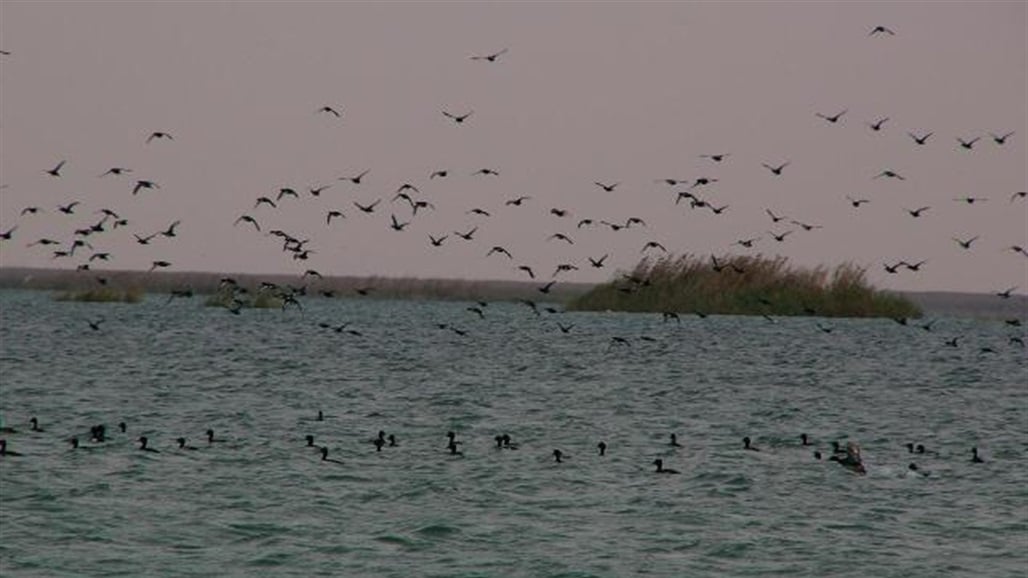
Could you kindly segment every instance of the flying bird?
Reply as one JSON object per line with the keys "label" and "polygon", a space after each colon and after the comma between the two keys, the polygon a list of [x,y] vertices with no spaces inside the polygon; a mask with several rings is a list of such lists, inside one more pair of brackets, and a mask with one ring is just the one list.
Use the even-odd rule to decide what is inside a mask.
{"label": "flying bird", "polygon": [[436,247],[440,247],[443,243],[448,237],[448,235],[444,235],[438,238],[428,235],[432,246]]}
{"label": "flying bird", "polygon": [[341,114],[334,108],[330,106],[326,105],[321,107],[322,108],[317,109],[316,113],[327,113],[333,115],[337,118],[341,118]]}
{"label": "flying bird", "polygon": [[277,207],[276,203],[270,198],[265,196],[260,196],[262,197],[258,197],[254,205],[254,209],[255,208],[262,204],[269,204],[273,209]]}
{"label": "flying bird", "polygon": [[345,218],[345,214],[340,211],[336,210],[331,210],[327,212],[326,221],[326,225],[330,225],[333,218]]}
{"label": "flying bird", "polygon": [[846,198],[850,203],[853,207],[858,208],[863,204],[869,203],[871,201],[868,199],[856,199],[852,197],[847,195]]}
{"label": "flying bird", "polygon": [[61,160],[56,166],[51,169],[45,170],[46,173],[54,177],[60,177],[60,171],[67,161]]}
{"label": "flying bird", "polygon": [[895,36],[895,32],[888,28],[881,25],[879,25],[874,27],[868,35],[868,36],[872,36],[880,34],[887,34],[891,36]]}
{"label": "flying bird", "polygon": [[491,169],[487,168],[483,168],[471,174],[474,176],[480,175],[485,175],[498,176],[499,175],[498,171]]}
{"label": "flying bird", "polygon": [[112,167],[98,177],[103,177],[109,175],[109,174],[118,175],[126,174],[132,172],[131,169],[120,167]]}
{"label": "flying bird", "polygon": [[595,259],[588,257],[591,266],[595,268],[602,268],[606,259],[608,258],[609,254],[604,254],[601,258]]}
{"label": "flying bird", "polygon": [[650,241],[645,244],[640,252],[641,254],[649,249],[659,249],[666,253],[667,249],[660,243],[656,241]]}
{"label": "flying bird", "polygon": [[731,154],[729,153],[719,153],[717,154],[706,154],[700,155],[700,158],[707,158],[715,162],[721,162]]}
{"label": "flying bird", "polygon": [[233,224],[234,226],[241,222],[247,222],[252,224],[258,232],[262,230],[261,229],[256,219],[249,215],[244,214],[238,217]]}
{"label": "flying bird", "polygon": [[974,144],[982,137],[976,137],[970,140],[964,140],[960,137],[956,137],[956,141],[957,140],[961,148],[968,150],[972,150]]}
{"label": "flying bird", "polygon": [[74,208],[81,203],[78,201],[74,201],[65,205],[59,205],[58,210],[63,213],[69,215],[74,214]]}
{"label": "flying bird", "polygon": [[495,62],[499,57],[508,52],[508,48],[505,48],[495,53],[484,55],[474,55],[468,58],[472,60],[482,60],[490,62]]}
{"label": "flying bird", "polygon": [[774,175],[779,176],[782,174],[782,170],[791,163],[788,161],[777,166],[773,166],[766,163],[762,163],[762,165],[773,173]]}
{"label": "flying bird", "polygon": [[171,266],[171,263],[166,261],[159,260],[157,261],[153,261],[151,267],[147,272],[151,272],[158,268],[166,268]]}
{"label": "flying bird", "polygon": [[470,111],[462,115],[457,115],[450,113],[446,111],[442,111],[443,115],[452,120],[457,124],[461,124],[472,115],[474,111]]}
{"label": "flying bird", "polygon": [[371,171],[368,169],[353,177],[339,177],[338,180],[347,180],[354,184],[361,184],[362,179]]}
{"label": "flying bird", "polygon": [[547,240],[555,239],[562,240],[568,243],[573,245],[574,243],[572,239],[562,233],[556,233],[549,236]]}
{"label": "flying bird", "polygon": [[845,109],[833,115],[829,116],[819,112],[816,112],[814,115],[825,120],[830,123],[834,124],[838,122],[845,113],[849,110]]}
{"label": "flying bird", "polygon": [[874,177],[872,178],[875,179],[882,177],[893,178],[900,180],[905,180],[905,178],[897,172],[888,169],[884,170]]}
{"label": "flying bird", "polygon": [[1015,134],[1013,130],[1002,135],[998,135],[990,132],[989,134],[995,143],[999,145],[1003,145],[1009,137]]}
{"label": "flying bird", "polygon": [[360,210],[365,213],[370,214],[374,212],[376,206],[380,203],[381,199],[378,199],[372,203],[368,205],[363,205],[354,201],[353,204]]}
{"label": "flying bird", "polygon": [[884,117],[872,122],[867,122],[868,125],[871,130],[877,132],[882,130],[883,126],[889,119],[889,117]]}
{"label": "flying bird", "polygon": [[924,212],[932,208],[928,206],[924,206],[913,210],[909,209],[905,209],[912,217],[916,218],[920,216]]}
{"label": "flying bird", "polygon": [[402,222],[402,223],[398,221],[393,213],[391,216],[391,228],[396,231],[403,231],[406,226],[410,224],[410,222]]}
{"label": "flying bird", "polygon": [[148,144],[155,139],[161,139],[174,140],[170,133],[159,131],[153,131],[146,140],[147,145]]}
{"label": "flying bird", "polygon": [[160,187],[155,182],[147,180],[138,180],[135,185],[131,194],[135,195],[142,189],[159,189]]}
{"label": "flying bird", "polygon": [[930,137],[935,133],[931,132],[926,133],[921,136],[919,136],[911,132],[906,133],[914,140],[917,145],[925,145],[929,137]]}
{"label": "flying bird", "polygon": [[607,184],[600,182],[595,182],[593,183],[607,192],[613,192],[620,183]]}
{"label": "flying bird", "polygon": [[501,246],[494,246],[487,252],[486,257],[488,257],[495,253],[502,254],[506,256],[510,259],[512,259],[512,255],[510,254],[508,250]]}
{"label": "flying bird", "polygon": [[974,237],[964,240],[954,237],[953,240],[959,244],[963,249],[968,250],[970,249],[973,242],[979,238],[979,236],[974,236]]}
{"label": "flying bird", "polygon": [[506,206],[521,206],[524,201],[532,198],[529,196],[520,196],[516,198],[508,200],[505,203]]}
{"label": "flying bird", "polygon": [[170,224],[168,228],[158,233],[169,238],[177,236],[175,230],[180,223],[180,220],[177,220]]}
{"label": "flying bird", "polygon": [[478,227],[476,226],[471,229],[466,233],[454,232],[454,234],[458,236],[467,241],[471,241],[475,232],[476,232]]}

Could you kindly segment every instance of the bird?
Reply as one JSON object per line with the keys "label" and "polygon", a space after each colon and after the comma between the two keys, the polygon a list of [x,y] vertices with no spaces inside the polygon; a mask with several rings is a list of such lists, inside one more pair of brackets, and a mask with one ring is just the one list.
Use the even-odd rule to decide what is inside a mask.
{"label": "bird", "polygon": [[445,178],[449,174],[449,170],[438,170],[431,173],[429,177],[430,180],[436,178]]}
{"label": "bird", "polygon": [[889,117],[884,117],[872,122],[867,123],[871,130],[877,132],[881,130],[883,126],[889,119]]}
{"label": "bird", "polygon": [[492,176],[497,176],[500,174],[496,170],[488,168],[483,168],[471,174],[474,176],[481,175]]}
{"label": "bird", "polygon": [[917,145],[925,145],[928,139],[935,133],[929,132],[919,136],[912,132],[907,132],[908,136],[914,140]]}
{"label": "bird", "polygon": [[443,115],[452,120],[457,124],[461,124],[472,115],[475,111],[470,111],[466,113],[461,115],[457,115],[450,113],[446,111],[442,111]]}
{"label": "bird", "polygon": [[964,202],[970,205],[972,205],[977,202],[984,202],[989,200],[987,198],[967,196],[966,197],[954,198],[955,201]]}
{"label": "bird", "polygon": [[19,216],[23,216],[29,214],[37,214],[43,210],[38,207],[34,206],[30,206],[22,209]]}
{"label": "bird", "polygon": [[91,330],[96,331],[100,331],[100,325],[105,321],[102,317],[95,320],[87,320],[87,323]]}
{"label": "bird", "polygon": [[393,230],[398,231],[403,231],[406,226],[410,224],[410,222],[399,222],[395,216],[395,214],[391,214],[391,222],[390,226]]}
{"label": "bird", "polygon": [[[1020,191],[1018,192],[1012,193],[1010,198],[1010,202],[1014,202],[1015,200],[1020,199],[1028,198],[1028,191]],[[23,213],[24,215],[24,210]]]}
{"label": "bird", "polygon": [[665,468],[663,465],[663,459],[657,458],[651,463],[656,466],[655,473],[662,474],[680,474],[677,470],[669,468]]}
{"label": "bird", "polygon": [[543,294],[549,294],[552,288],[556,283],[556,281],[552,280],[541,287],[537,287],[538,291]]}
{"label": "bird", "polygon": [[5,240],[11,240],[14,232],[18,227],[17,224],[6,231],[1,233],[0,234],[0,239]]}
{"label": "bird", "polygon": [[971,244],[980,237],[978,235],[973,237],[965,240],[954,237],[953,240],[959,244],[963,249],[968,250],[971,248]]}
{"label": "bird", "polygon": [[811,231],[811,230],[823,228],[823,226],[814,224],[810,224],[803,222],[795,220],[790,220],[790,223],[797,225],[804,229],[806,231]]}
{"label": "bird", "polygon": [[641,254],[649,249],[659,249],[666,253],[667,249],[660,243],[656,241],[649,241],[642,247]]}
{"label": "bird", "polygon": [[974,144],[982,137],[976,137],[969,140],[965,140],[959,137],[955,137],[961,147],[966,150],[972,150]]}
{"label": "bird", "polygon": [[597,259],[593,259],[592,257],[588,257],[591,266],[595,268],[602,268],[606,259],[608,258],[608,254],[604,254],[603,256]]}
{"label": "bird", "polygon": [[438,238],[431,235],[429,235],[430,242],[432,246],[436,247],[440,247],[443,243],[448,237],[448,235],[444,235]]}
{"label": "bird", "polygon": [[768,230],[768,234],[777,242],[784,242],[786,237],[794,231],[788,230],[780,234],[777,234]]}
{"label": "bird", "polygon": [[151,272],[158,268],[166,268],[171,266],[171,263],[166,261],[160,260],[156,260],[158,261],[153,261],[151,266],[148,272]]}
{"label": "bird", "polygon": [[508,48],[504,48],[497,52],[485,55],[475,55],[468,57],[472,60],[483,60],[489,62],[495,62],[499,57],[508,52]]}
{"label": "bird", "polygon": [[759,237],[753,238],[738,240],[734,243],[746,248],[752,248],[755,242],[761,238]]}
{"label": "bird", "polygon": [[593,183],[601,188],[606,192],[613,192],[621,183],[606,184],[598,181]]}
{"label": "bird", "polygon": [[163,236],[170,238],[176,236],[176,232],[175,230],[181,222],[180,220],[176,220],[168,226],[168,228],[158,233]]}
{"label": "bird", "polygon": [[362,180],[370,171],[370,169],[367,169],[353,177],[339,177],[338,180],[347,180],[354,184],[361,184]]}
{"label": "bird", "polygon": [[849,110],[845,109],[833,115],[829,116],[819,112],[816,112],[814,115],[825,120],[830,123],[834,124],[838,122],[845,113]]}
{"label": "bird", "polygon": [[473,214],[487,217],[491,216],[489,212],[478,207],[468,210],[466,214]]}
{"label": "bird", "polygon": [[769,209],[765,209],[765,212],[769,215],[773,222],[773,223],[777,223],[783,220],[787,219],[787,217],[785,216],[780,216],[776,215]]}
{"label": "bird", "polygon": [[512,255],[510,254],[508,250],[501,246],[494,246],[487,252],[486,257],[490,256],[495,253],[502,254],[506,256],[510,259],[512,259]]}
{"label": "bird", "polygon": [[150,134],[146,140],[147,145],[148,144],[155,139],[161,139],[174,140],[170,133],[159,131],[155,131]]}
{"label": "bird", "polygon": [[892,170],[886,169],[881,172],[872,179],[876,179],[882,177],[894,178],[898,180],[906,180],[903,176],[896,172]]}
{"label": "bird", "polygon": [[111,174],[115,175],[119,175],[126,174],[132,172],[132,170],[127,168],[119,167],[112,167],[98,177],[103,177]]}
{"label": "bird", "polygon": [[61,160],[57,165],[50,169],[45,170],[46,173],[54,177],[60,177],[60,171],[65,164],[66,164],[66,160]]}
{"label": "bird", "polygon": [[262,230],[261,229],[256,219],[249,215],[245,215],[245,214],[238,217],[233,224],[234,226],[241,222],[247,222],[252,224],[258,232]]}
{"label": "bird", "polygon": [[766,163],[762,163],[762,165],[773,173],[774,175],[779,176],[782,174],[782,170],[792,162],[787,161],[779,165],[775,166]]}
{"label": "bird", "polygon": [[138,244],[143,245],[148,245],[152,239],[156,237],[160,233],[154,233],[147,236],[142,237],[138,234],[134,234],[134,238],[135,237]]}
{"label": "bird", "polygon": [[137,181],[133,189],[132,194],[135,195],[142,189],[158,189],[160,188],[158,184],[152,181],[148,180],[137,180]]}
{"label": "bird", "polygon": [[256,208],[262,204],[266,204],[271,206],[273,208],[277,208],[276,204],[271,198],[264,196],[260,196],[262,197],[258,197],[253,207]]}
{"label": "bird", "polygon": [[547,238],[547,240],[556,239],[564,241],[572,245],[574,244],[573,240],[564,234],[562,233],[554,233]]}
{"label": "bird", "polygon": [[870,200],[861,198],[862,199],[857,199],[847,195],[846,198],[854,208],[859,208],[862,204],[866,204],[870,202]]}
{"label": "bird", "polygon": [[340,211],[336,210],[328,210],[326,217],[326,224],[330,225],[333,218],[345,218],[345,214]]}
{"label": "bird", "polygon": [[308,187],[308,191],[311,196],[318,197],[324,191],[331,187],[330,183],[329,185],[325,185],[318,187]]}
{"label": "bird", "polygon": [[505,206],[521,206],[524,201],[531,199],[531,196],[520,196],[514,199],[510,199],[505,202]]}
{"label": "bird", "polygon": [[887,34],[891,36],[895,36],[895,32],[888,28],[882,25],[876,25],[871,31],[868,36],[872,36],[880,34]]}
{"label": "bird", "polygon": [[69,215],[74,214],[74,208],[80,204],[82,204],[78,201],[74,201],[64,205],[59,205],[58,210],[63,213]]}
{"label": "bird", "polygon": [[551,208],[549,212],[551,214],[561,218],[568,216],[568,211],[564,209],[555,208]]}
{"label": "bird", "polygon": [[723,161],[726,158],[730,156],[730,153],[720,153],[716,154],[702,154],[698,156],[701,158],[706,158],[719,163]]}
{"label": "bird", "polygon": [[1010,287],[1005,290],[996,293],[997,296],[1003,299],[1007,299],[1011,298],[1012,294],[1017,288],[1015,285],[1014,287]]}
{"label": "bird", "polygon": [[1009,137],[1015,134],[1013,130],[1002,135],[998,135],[990,132],[989,134],[995,143],[999,145],[1003,145]]}
{"label": "bird", "polygon": [[574,326],[574,324],[564,325],[558,322],[557,325],[561,333],[565,334],[570,333],[571,330]]}
{"label": "bird", "polygon": [[368,205],[363,205],[355,201],[353,203],[358,209],[365,213],[370,214],[374,212],[376,206],[380,203],[381,199],[377,199],[372,203]]}
{"label": "bird", "polygon": [[523,271],[528,274],[531,279],[535,279],[534,270],[533,272],[532,268],[526,265],[521,265],[516,268],[518,269],[516,270]]}
{"label": "bird", "polygon": [[341,118],[341,114],[337,110],[331,106],[326,105],[317,109],[316,113],[327,113],[333,115],[337,118]]}
{"label": "bird", "polygon": [[453,233],[456,235],[467,241],[471,241],[475,232],[476,232],[478,227],[474,227],[465,233],[455,232]]}
{"label": "bird", "polygon": [[295,189],[288,187],[284,187],[279,189],[279,193],[275,199],[280,201],[283,197],[288,196],[298,199],[299,195]]}

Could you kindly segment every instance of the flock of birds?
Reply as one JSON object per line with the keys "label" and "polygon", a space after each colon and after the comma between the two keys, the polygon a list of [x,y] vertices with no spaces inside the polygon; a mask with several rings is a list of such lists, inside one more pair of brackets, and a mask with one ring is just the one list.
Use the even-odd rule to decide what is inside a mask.
{"label": "flock of birds", "polygon": [[[867,474],[867,469],[859,444],[851,441],[844,444],[838,441],[832,441],[828,450],[814,449],[812,453],[813,460],[820,461],[828,454],[827,461],[832,461],[857,474]],[[126,422],[122,421],[117,424],[117,434],[126,434],[119,437],[110,436],[104,423],[89,427],[88,443],[82,443],[82,433],[65,438],[72,451],[88,451],[108,447],[107,442],[113,441],[122,446],[131,440]],[[182,436],[175,438],[172,446],[163,451],[185,452],[214,447],[228,440],[216,436],[213,429],[208,428],[204,433],[205,444],[198,446],[191,445],[188,439]],[[374,449],[369,451],[382,452],[384,448],[397,448],[401,446],[396,435],[380,430],[375,437],[360,443],[369,443]],[[445,449],[438,450],[444,455],[463,458],[467,455],[461,448],[465,442],[456,438],[457,434],[452,430],[445,433],[446,440]],[[314,450],[322,462],[345,464],[340,460],[329,456],[329,446],[316,443],[314,434],[306,434],[304,447]],[[492,440],[494,450],[518,450],[522,445],[515,442],[509,433],[497,433]],[[904,445],[909,455],[917,458],[940,457],[939,453],[927,450],[924,444],[909,442]],[[140,435],[136,439],[139,451],[151,454],[160,454],[162,450],[152,446],[148,435]],[[680,474],[678,470],[664,466],[664,458],[658,457],[652,461],[656,474]],[[28,457],[18,451],[7,449],[7,439],[0,439],[0,457]],[[762,448],[756,446],[750,436],[742,437],[740,450],[744,452],[761,452]],[[669,440],[664,449],[674,452],[684,447],[680,442],[676,433],[669,433]],[[37,434],[46,432],[35,416],[29,419],[28,434]],[[794,447],[809,449],[815,447],[809,435],[804,432],[798,436],[799,443]],[[555,463],[562,463],[571,456],[556,447],[549,454]],[[915,462],[909,462],[907,473],[922,476],[931,475]],[[601,458],[606,457],[609,445],[601,439],[595,446],[596,455]],[[977,447],[971,447],[969,462],[976,464],[985,463]],[[0,429],[0,434],[6,435],[24,433],[10,426],[5,426]],[[319,410],[314,421],[321,422],[325,421],[324,411]]]}
{"label": "flock of birds", "polygon": [[[489,220],[502,212],[506,220],[516,212],[529,211],[528,205],[546,202],[527,194],[511,195],[500,203],[448,208],[464,214],[468,224],[464,228],[413,233],[422,214],[449,209],[427,192],[436,183],[460,177],[468,179],[499,179],[501,171],[494,167],[473,167],[460,170],[439,167],[420,179],[402,181],[388,194],[365,192],[377,175],[371,168],[364,168],[330,182],[301,187],[280,185],[267,194],[258,195],[232,221],[232,226],[252,229],[252,234],[277,239],[282,252],[303,271],[297,285],[262,283],[257,291],[275,296],[286,307],[302,308],[301,298],[316,290],[324,297],[336,297],[336,291],[317,288],[323,274],[306,263],[322,256],[330,260],[332,252],[315,245],[318,229],[339,227],[359,219],[378,220],[397,235],[389,242],[401,243],[424,242],[430,251],[438,251],[452,243],[479,244],[482,259],[503,259],[527,281],[537,281],[540,299],[547,299],[555,285],[582,268],[604,269],[615,252],[611,247],[582,261],[561,257],[563,248],[572,248],[597,227],[614,233],[630,230],[649,230],[645,219],[634,215],[601,218],[579,215],[579,210],[543,203],[542,212],[556,230],[544,236],[556,261],[551,271],[538,263],[524,262],[514,247],[479,241],[487,234]],[[68,223],[68,230],[27,241],[26,248],[49,250],[55,263],[73,262],[78,273],[94,272],[97,284],[106,286],[110,280],[95,267],[113,262],[115,251],[101,244],[117,231],[134,229],[123,209],[109,206],[88,207],[92,200],[70,198],[52,208],[34,205],[21,208],[19,218],[29,219],[53,209]],[[691,178],[660,178],[655,181],[671,191],[666,210],[681,206],[723,218],[731,207],[714,201],[717,176],[698,176]],[[790,217],[771,207],[763,207],[769,221],[766,236],[776,247],[784,244],[795,235],[811,233],[825,227],[810,220]],[[162,189],[157,178],[136,176],[133,168],[117,165],[88,172],[100,179],[116,179],[129,198],[141,198]],[[307,204],[322,201],[332,204],[320,209],[323,218],[309,223],[311,229],[289,230],[275,226],[276,214],[290,204]],[[170,219],[165,228],[131,231],[134,242],[160,253],[163,244],[178,238],[183,219]],[[953,136],[956,154],[976,152],[986,140],[996,147],[1005,147],[1016,132],[1000,131],[983,135]],[[220,287],[227,292],[226,309],[237,315],[245,308],[248,289],[227,276]],[[888,275],[920,271],[927,263],[926,259],[901,259],[881,264]],[[144,147],[174,147],[177,141],[170,130],[154,130],[139,139]],[[74,165],[63,159],[39,171],[46,178],[62,183]],[[476,111],[440,111],[440,118],[460,128],[473,123]],[[790,159],[760,162],[771,179],[783,178],[793,167]],[[729,152],[710,152],[698,155],[715,170],[739,160]],[[632,250],[636,255],[667,254],[669,249],[659,239],[649,238]],[[812,117],[830,125],[843,126],[851,112],[844,110],[812,113]],[[710,255],[711,267],[720,274],[745,274],[729,258]],[[906,132],[913,148],[931,147],[938,139],[932,131]],[[869,133],[887,133],[894,121],[886,115],[863,122]],[[313,111],[334,123],[346,118],[342,107],[326,104]],[[507,49],[471,56],[471,60],[498,66],[509,53]],[[913,178],[888,168],[867,176],[872,180],[901,181]],[[765,237],[758,233],[740,238],[733,244],[741,250],[753,250]],[[969,251],[979,242],[980,234],[952,237],[958,250]],[[925,219],[925,215],[940,209],[930,204],[902,208],[913,219]],[[622,275],[626,293],[645,290],[650,281]],[[616,194],[622,182],[597,180],[592,184],[600,194]],[[958,205],[969,206],[990,201],[986,197],[965,196],[952,198]],[[873,200],[847,195],[840,200],[859,210]],[[174,265],[164,258],[153,258],[148,271],[168,269]],[[14,241],[20,223],[0,231],[0,241]],[[468,313],[484,318],[486,301],[467,308]],[[192,288],[172,290],[169,299],[193,296]],[[1021,191],[1010,194],[1009,203],[1024,202],[1028,193]],[[1028,258],[1028,249],[1015,243],[1006,249]],[[877,26],[869,36],[895,35],[889,28]],[[352,333],[358,331],[323,321],[319,326]],[[995,292],[1000,299],[1010,299],[1017,286]],[[1010,343],[1023,347],[1025,341],[1020,334],[1009,336]],[[356,295],[367,296],[376,288],[368,286],[356,288]],[[521,301],[539,316],[539,305],[525,298]],[[464,335],[457,322],[439,326]],[[609,345],[628,345],[626,338],[613,336]],[[679,312],[665,311],[663,321],[677,320]],[[88,321],[91,329],[99,332],[102,319]],[[956,348],[961,336],[950,337],[945,344]],[[572,330],[572,324],[558,324],[564,334]],[[816,326],[827,334],[834,328],[820,323]],[[1009,319],[1007,324],[1020,328],[1020,319]],[[348,202],[336,190],[346,187]],[[908,326],[910,320],[898,317],[895,322]],[[590,238],[587,246],[595,246],[595,237]],[[931,323],[920,326],[931,331]]]}

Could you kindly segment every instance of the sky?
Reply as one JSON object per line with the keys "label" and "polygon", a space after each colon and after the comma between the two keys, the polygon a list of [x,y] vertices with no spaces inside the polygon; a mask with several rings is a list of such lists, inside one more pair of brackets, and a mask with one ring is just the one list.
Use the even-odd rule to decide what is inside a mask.
{"label": "sky", "polygon": [[[417,2],[28,2],[0,1],[0,138],[0,227],[0,266],[146,270],[157,260],[170,262],[169,270],[298,275],[310,268],[327,275],[527,280],[522,264],[547,281],[560,263],[581,268],[557,276],[558,281],[602,282],[660,249],[642,249],[653,240],[674,254],[787,256],[798,267],[858,263],[879,288],[917,291],[1028,292],[1028,257],[1009,248],[1028,246],[1028,199],[1011,195],[1028,187],[1028,2]],[[128,224],[81,237],[73,232],[99,222],[102,208],[116,212]],[[306,242],[307,260],[285,250],[276,229]],[[404,183],[418,187],[405,193],[432,204],[413,216],[410,203],[393,197]],[[883,264],[926,261],[918,271],[885,272]],[[258,197],[276,198],[283,187],[300,195],[254,207]],[[176,222],[175,236],[136,242]],[[724,211],[694,206],[678,192],[688,192]],[[646,223],[616,230],[600,221],[622,224],[632,216]],[[92,245],[57,258],[78,237]],[[908,133],[933,135],[920,147]],[[472,115],[459,124],[442,112]],[[79,200],[70,216],[56,207]],[[159,186],[132,192],[138,180]],[[59,241],[57,247],[32,244],[43,238]],[[115,166],[132,173],[99,176]],[[968,151],[957,141],[980,137]],[[155,130],[173,136],[146,142]],[[778,176],[765,168],[789,162]],[[345,179],[369,170],[359,185]],[[372,214],[357,209],[379,199]],[[456,236],[478,226],[471,241]],[[391,217],[410,224],[393,231]],[[514,257],[487,253],[496,245]],[[505,203],[520,196],[531,197],[518,206]],[[346,215],[325,223],[331,209]],[[65,160],[57,177],[45,172]],[[503,52],[494,61],[470,58]],[[1013,132],[1001,145],[990,137]],[[876,177],[888,169],[904,178]],[[607,254],[603,268],[588,263]],[[906,211],[928,206],[916,219]],[[956,243],[977,236],[967,250]],[[700,155],[725,154],[720,163]],[[895,33],[870,34],[879,25]],[[317,197],[307,190],[329,184]],[[787,218],[774,224],[767,211]],[[447,239],[435,248],[428,236]],[[472,174],[486,167],[499,175]],[[792,230],[782,243],[771,237]],[[887,117],[876,132],[869,124]]]}

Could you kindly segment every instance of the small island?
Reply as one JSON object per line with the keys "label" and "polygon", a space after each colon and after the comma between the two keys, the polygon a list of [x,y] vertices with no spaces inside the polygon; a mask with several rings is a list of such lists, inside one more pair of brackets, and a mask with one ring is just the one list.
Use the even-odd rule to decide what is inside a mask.
{"label": "small island", "polygon": [[847,262],[830,269],[824,266],[804,268],[790,266],[786,257],[744,256],[733,255],[702,257],[686,253],[680,256],[670,255],[658,259],[644,258],[628,273],[621,273],[612,281],[598,285],[567,303],[567,310],[586,311],[661,312],[736,315],[917,318],[922,315],[921,309],[905,297],[873,288],[865,279],[866,269]]}

